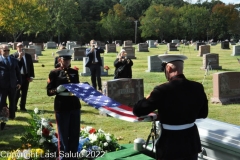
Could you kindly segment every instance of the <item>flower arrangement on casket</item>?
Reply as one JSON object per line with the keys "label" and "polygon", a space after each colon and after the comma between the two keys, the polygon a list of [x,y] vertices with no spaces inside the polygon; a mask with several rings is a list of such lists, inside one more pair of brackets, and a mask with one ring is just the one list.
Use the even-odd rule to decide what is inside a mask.
{"label": "flower arrangement on casket", "polygon": [[55,131],[52,124],[49,120],[44,118],[40,118],[38,115],[39,112],[37,108],[34,109],[34,114],[33,112],[29,112],[32,117],[33,118],[28,121],[29,125],[26,128],[26,132],[21,138],[21,142],[22,140],[23,144],[31,144],[32,147],[38,147],[44,150],[45,154],[47,152],[53,152],[57,151],[57,146],[58,138],[57,140],[58,135]]}
{"label": "flower arrangement on casket", "polygon": [[110,68],[108,66],[104,66],[104,69],[108,71]]}
{"label": "flower arrangement on casket", "polygon": [[105,133],[103,130],[99,129],[97,130],[90,126],[85,127],[81,128],[79,141],[79,145],[78,152],[84,157],[89,156],[86,154],[89,154],[91,152],[97,152],[98,156],[102,156],[103,155],[107,152],[110,152],[119,150],[122,147],[117,143],[117,139],[114,136],[113,134]]}

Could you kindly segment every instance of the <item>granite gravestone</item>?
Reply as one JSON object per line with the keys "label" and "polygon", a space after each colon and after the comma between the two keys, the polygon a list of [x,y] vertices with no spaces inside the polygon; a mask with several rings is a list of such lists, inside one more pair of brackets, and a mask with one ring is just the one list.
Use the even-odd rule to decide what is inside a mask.
{"label": "granite gravestone", "polygon": [[196,50],[199,50],[199,46],[203,45],[207,45],[203,42],[197,42],[196,45]]}
{"label": "granite gravestone", "polygon": [[54,42],[47,42],[46,45],[46,49],[56,49],[57,48],[57,44]]}
{"label": "granite gravestone", "polygon": [[169,43],[167,44],[168,50],[169,51],[178,51],[177,47],[177,43]]}
{"label": "granite gravestone", "polygon": [[124,41],[124,47],[132,47],[132,41],[131,41],[127,40],[129,41]]}
{"label": "granite gravestone", "polygon": [[207,69],[208,66],[208,64],[210,69],[221,70],[222,68],[223,67],[219,66],[219,55],[214,53],[206,53],[208,54],[204,54],[203,57],[203,67],[202,65],[201,69]]}
{"label": "granite gravestone", "polygon": [[239,56],[240,54],[240,45],[236,45],[238,46],[233,46],[232,56]]}
{"label": "granite gravestone", "polygon": [[229,42],[228,41],[224,41],[222,42],[221,43],[221,49],[230,49],[229,44]]}
{"label": "granite gravestone", "polygon": [[75,43],[77,42],[67,41],[66,45],[66,49],[70,49],[70,45],[73,45],[71,46],[76,45],[74,46],[78,45]]}
{"label": "granite gravestone", "polygon": [[40,46],[36,48],[38,49],[41,49],[41,51],[44,51],[44,44],[42,43],[33,43],[33,45],[38,46]]}
{"label": "granite gravestone", "polygon": [[34,49],[32,48],[24,48],[25,52],[26,53],[30,54],[32,58],[33,63],[37,63],[38,61],[36,51],[34,47]]}
{"label": "granite gravestone", "polygon": [[116,53],[116,44],[106,44],[105,46],[106,50],[106,54],[107,53],[111,52]]}
{"label": "granite gravestone", "polygon": [[200,46],[199,47],[199,55],[198,56],[202,57],[204,53],[205,54],[210,53],[210,45],[202,45]]}
{"label": "granite gravestone", "polygon": [[24,41],[22,42],[24,47],[27,48],[28,48],[29,44],[29,41]]}
{"label": "granite gravestone", "polygon": [[[87,62],[88,58],[88,57],[83,57],[83,64],[82,69],[83,67],[83,72],[79,74],[82,76],[91,76],[91,73],[89,68],[84,66],[86,65]],[[108,74],[108,72],[105,72],[104,69],[104,57],[101,57],[102,61],[101,72],[101,76],[107,76]]]}
{"label": "granite gravestone", "polygon": [[148,46],[150,48],[156,48],[155,42],[157,41],[155,40],[147,40]]}
{"label": "granite gravestone", "polygon": [[144,90],[143,79],[134,79],[126,78],[122,78],[120,79],[110,80],[103,83],[103,90],[105,93],[105,95],[122,104],[132,107],[136,102],[144,97]]}
{"label": "granite gravestone", "polygon": [[172,40],[171,43],[180,43],[180,41],[176,39],[174,40]]}
{"label": "granite gravestone", "polygon": [[240,72],[221,72],[219,73],[214,73],[213,76],[213,97],[211,98],[211,102],[214,103],[226,104],[240,102],[240,83],[239,78],[240,76]]}
{"label": "granite gravestone", "polygon": [[115,40],[115,43],[116,45],[119,44],[119,46],[122,46],[122,40]]}
{"label": "granite gravestone", "polygon": [[74,52],[72,56],[72,60],[76,61],[77,59],[77,61],[80,60],[82,61],[84,59],[82,58],[86,56],[86,48],[82,47],[75,47],[73,48]]}
{"label": "granite gravestone", "polygon": [[35,53],[38,55],[42,55],[42,46],[38,45],[30,45],[29,48],[34,49],[35,49]]}
{"label": "granite gravestone", "polygon": [[122,47],[122,49],[124,49],[127,53],[127,57],[131,59],[136,59],[135,54],[135,47]]}
{"label": "granite gravestone", "polygon": [[155,56],[148,56],[148,70],[145,71],[147,72],[161,72],[161,66],[162,62],[158,57],[158,55],[153,55]]}
{"label": "granite gravestone", "polygon": [[149,52],[148,48],[148,44],[146,43],[139,43],[138,46],[138,52]]}

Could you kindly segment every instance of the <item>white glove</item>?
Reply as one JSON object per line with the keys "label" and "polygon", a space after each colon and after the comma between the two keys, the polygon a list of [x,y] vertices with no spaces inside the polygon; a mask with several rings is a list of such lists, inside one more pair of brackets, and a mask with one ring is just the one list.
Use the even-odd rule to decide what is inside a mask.
{"label": "white glove", "polygon": [[62,85],[59,85],[57,88],[57,93],[63,92],[63,91],[67,89]]}

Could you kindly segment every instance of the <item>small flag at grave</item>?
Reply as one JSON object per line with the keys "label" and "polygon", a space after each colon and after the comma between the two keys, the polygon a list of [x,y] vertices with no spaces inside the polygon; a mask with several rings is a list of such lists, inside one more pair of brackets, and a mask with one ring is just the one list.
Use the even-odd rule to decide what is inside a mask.
{"label": "small flag at grave", "polygon": [[140,117],[136,117],[132,112],[132,108],[126,105],[124,105],[104,95],[93,88],[93,87],[86,83],[80,83],[78,84],[64,84],[63,86],[68,90],[74,94],[76,96],[81,99],[89,105],[92,106],[102,112],[115,118],[131,122],[151,121],[158,119],[157,118],[157,114],[153,113],[151,113],[148,115]]}

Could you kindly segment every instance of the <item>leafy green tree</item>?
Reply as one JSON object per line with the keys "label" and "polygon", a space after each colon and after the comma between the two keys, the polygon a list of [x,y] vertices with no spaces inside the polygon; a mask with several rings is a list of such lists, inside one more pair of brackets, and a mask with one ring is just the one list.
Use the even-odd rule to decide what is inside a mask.
{"label": "leafy green tree", "polygon": [[20,35],[24,33],[28,34],[32,33],[36,33],[37,34],[45,29],[45,25],[47,17],[47,9],[42,5],[38,5],[38,0],[0,0],[0,26],[3,32],[9,33],[13,38],[14,42],[16,42]]}
{"label": "leafy green tree", "polygon": [[173,6],[178,8],[183,6],[185,3],[183,0],[152,0],[152,3],[155,4],[162,4],[164,6]]}
{"label": "leafy green tree", "polygon": [[108,12],[108,14],[101,13],[102,20],[101,18],[100,24],[102,27],[101,34],[107,39],[111,38],[109,39],[113,40],[117,38],[121,38],[127,35],[132,32],[130,20],[126,18],[125,12],[123,7],[121,4],[117,4],[113,7],[113,11],[111,8]]}
{"label": "leafy green tree", "polygon": [[146,16],[142,17],[140,21],[141,25],[139,28],[142,30],[141,36],[145,38],[152,37],[160,38],[161,40],[162,41],[164,37],[171,35],[174,31],[174,30],[176,23],[173,18],[177,16],[176,9],[176,8],[172,6],[168,7],[161,5],[151,5],[145,13]]}

